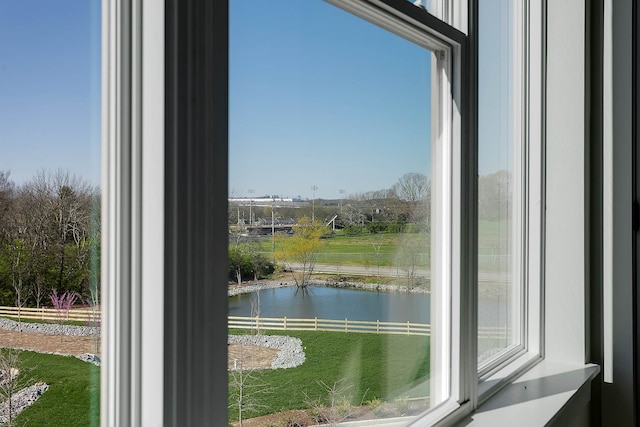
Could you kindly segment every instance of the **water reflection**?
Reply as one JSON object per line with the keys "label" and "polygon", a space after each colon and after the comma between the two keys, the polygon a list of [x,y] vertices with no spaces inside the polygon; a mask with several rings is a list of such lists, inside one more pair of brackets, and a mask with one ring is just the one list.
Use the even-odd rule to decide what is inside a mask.
{"label": "water reflection", "polygon": [[[408,293],[389,293],[318,286],[312,286],[303,290],[295,287],[268,289],[260,291],[260,317],[273,317],[339,319],[374,321],[429,323],[430,315],[430,294]],[[252,294],[241,294],[229,298],[229,314],[235,316],[251,316],[251,308]]]}
{"label": "water reflection", "polygon": [[[343,319],[369,321],[376,321],[430,323],[430,294],[398,292],[394,293],[316,286],[310,286],[305,288],[289,287],[262,290],[259,294],[260,308],[259,312],[261,317],[279,317],[298,318]],[[504,302],[510,299],[508,284],[490,283],[491,287],[504,291],[480,296],[479,324],[484,327],[494,327],[504,325],[504,319],[510,315]],[[248,293],[229,297],[229,316],[252,316],[251,304],[255,299],[256,293]]]}

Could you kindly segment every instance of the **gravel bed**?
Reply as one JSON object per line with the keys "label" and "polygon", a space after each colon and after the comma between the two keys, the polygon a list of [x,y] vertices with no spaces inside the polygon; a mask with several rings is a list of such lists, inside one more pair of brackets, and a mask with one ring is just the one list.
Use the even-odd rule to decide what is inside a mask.
{"label": "gravel bed", "polygon": [[385,292],[394,293],[392,292],[411,293],[431,293],[427,288],[421,286],[417,286],[407,290],[406,286],[391,285],[383,284],[362,283],[354,282],[326,282],[325,286],[340,288],[349,288],[360,289],[370,291]]}
{"label": "gravel bed", "polygon": [[98,327],[87,326],[65,325],[42,323],[33,323],[19,322],[4,318],[0,318],[0,328],[13,331],[18,331],[40,333],[52,335],[83,336],[96,336],[100,334],[100,328]]}
{"label": "gravel bed", "polygon": [[282,336],[260,335],[228,335],[228,344],[236,344],[255,345],[269,348],[279,350],[271,365],[271,369],[283,369],[296,367],[302,364],[305,360],[305,354],[302,347],[302,343],[300,339],[294,337]]}
{"label": "gravel bed", "polygon": [[[408,289],[404,286],[381,284],[373,284],[353,282],[344,282],[313,280],[308,285],[315,286],[321,286],[341,288],[347,288],[360,289],[369,291],[388,292],[402,292],[406,293]],[[275,282],[265,281],[257,283],[239,286],[228,290],[228,296],[249,293],[261,290],[286,287],[291,287],[296,286],[295,282]],[[407,292],[411,293],[431,293],[428,289],[418,285]]]}
{"label": "gravel bed", "polygon": [[242,285],[228,290],[228,296],[232,296],[249,293],[261,290],[285,287],[295,286],[295,282],[261,282],[254,284],[246,285]]}
{"label": "gravel bed", "polygon": [[[12,405],[12,418],[15,417],[32,404],[46,391],[47,391],[49,386],[45,383],[39,383],[25,388],[17,392],[11,399]],[[9,419],[9,401],[0,403],[0,425],[3,424],[8,423]]]}

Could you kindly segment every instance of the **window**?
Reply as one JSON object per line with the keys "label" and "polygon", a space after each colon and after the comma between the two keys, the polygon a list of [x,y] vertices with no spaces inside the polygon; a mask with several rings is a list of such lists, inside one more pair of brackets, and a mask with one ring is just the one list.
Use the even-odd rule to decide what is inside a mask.
{"label": "window", "polygon": [[479,344],[478,360],[481,376],[506,359],[536,343],[527,342],[530,328],[537,329],[527,316],[538,318],[539,304],[528,305],[531,300],[528,291],[539,292],[539,273],[540,265],[535,251],[540,239],[540,142],[529,137],[528,128],[538,113],[527,108],[536,94],[529,90],[530,82],[524,78],[531,64],[524,62],[530,47],[525,44],[527,2],[514,1],[510,2],[484,2],[479,9],[479,120],[478,237]]}
{"label": "window", "polygon": [[[0,3],[0,158],[0,301],[2,316],[0,330],[0,425],[43,425],[47,423],[97,425],[99,421],[100,368],[92,363],[100,359],[100,215],[101,193],[100,116],[101,112],[100,81],[100,8],[93,2],[72,1],[61,4],[40,1]],[[66,414],[73,414],[73,420],[64,419]],[[81,356],[82,361],[65,355]],[[97,360],[86,353],[99,356]]]}
{"label": "window", "polygon": [[479,4],[478,93],[478,347],[478,368],[480,400],[486,399],[498,379],[507,377],[541,359],[542,270],[541,255],[542,241],[542,152],[540,96],[538,89],[540,82],[536,35],[539,30],[540,3],[516,0],[505,2],[483,2]]}
{"label": "window", "polygon": [[[259,273],[242,265],[242,259],[272,259],[289,270],[300,270],[278,280],[292,285],[293,289],[266,289],[247,296],[231,297],[231,322],[264,323],[286,335],[301,338],[307,358],[302,367],[294,365],[286,379],[278,372],[250,372],[255,346],[236,343],[238,330],[233,332],[230,365],[230,411],[236,419],[305,406],[334,423],[356,414],[335,413],[346,398],[370,413],[358,416],[381,418],[402,414],[410,420],[422,412],[447,404],[448,410],[457,405],[459,367],[452,355],[459,329],[459,275],[461,187],[460,75],[462,34],[433,18],[417,6],[404,2],[310,1],[230,5],[230,60],[229,103],[230,179],[229,183],[232,275],[238,285]],[[327,282],[347,277],[356,268],[372,271],[372,286],[411,294],[396,302],[396,295],[355,290],[361,301],[340,311],[337,302],[326,302],[332,288],[307,285],[313,269],[338,272],[327,277]],[[301,254],[295,248],[304,234],[301,227],[325,229],[325,245],[318,236],[317,248]],[[274,396],[246,396],[250,380],[274,390]],[[334,341],[335,353],[323,348],[322,360],[318,360],[317,335]],[[348,253],[331,249],[356,243],[366,248]],[[428,332],[413,331],[411,325],[428,327]],[[274,332],[268,329],[258,340],[269,339]],[[340,290],[339,301],[350,297],[346,290]],[[283,394],[291,402],[278,403]],[[349,330],[331,334],[327,329]],[[361,278],[349,281],[362,286]],[[264,408],[251,412],[252,405]],[[284,236],[291,229],[294,237]]]}
{"label": "window", "polygon": [[520,247],[523,240],[521,234],[522,226],[517,218],[520,213],[522,191],[520,186],[522,170],[521,150],[522,136],[519,115],[521,108],[514,95],[518,85],[514,80],[518,73],[514,45],[517,28],[513,28],[515,13],[513,6],[516,2],[497,2],[492,9],[486,2],[480,6],[479,51],[479,125],[478,234],[479,336],[478,361],[481,366],[494,356],[521,342],[520,314],[522,293],[519,289],[522,252]]}
{"label": "window", "polygon": [[[220,373],[227,371],[226,355],[219,351],[227,331],[226,290],[209,284],[228,282],[227,271],[218,261],[228,254],[228,212],[215,207],[228,196],[227,155],[228,125],[228,83],[227,54],[227,5],[168,2],[166,10],[161,12],[148,5],[126,9],[108,8],[111,43],[118,41],[115,35],[125,34],[123,43],[104,46],[114,63],[142,85],[129,86],[126,78],[107,88],[114,117],[128,120],[109,122],[115,144],[110,146],[110,242],[117,242],[106,268],[115,283],[110,295],[107,340],[115,338],[109,352],[112,365],[105,368],[105,419],[138,424],[141,419],[193,425],[202,422],[222,424],[228,421],[220,403],[229,399]],[[517,298],[509,298],[509,307],[520,305],[519,322],[510,322],[512,340],[496,345],[496,352],[482,361],[489,363],[478,386],[476,278],[475,148],[473,142],[473,102],[475,41],[407,1],[384,0],[334,2],[342,8],[432,53],[432,129],[439,129],[432,141],[431,157],[441,159],[430,166],[433,196],[431,222],[443,227],[431,234],[430,245],[441,249],[440,255],[431,253],[432,301],[440,301],[431,310],[435,344],[429,366],[444,377],[430,383],[430,394],[440,403],[418,420],[422,423],[451,422],[476,408],[478,401],[505,384],[540,357],[540,331],[531,315],[540,305],[540,282],[540,230],[530,227],[541,222],[539,216],[541,177],[530,171],[541,166],[541,154],[534,145],[541,120],[535,106],[539,77],[518,40],[508,61],[517,71],[507,85],[506,106],[523,103],[531,110],[510,112],[514,120],[511,131],[522,136],[519,154],[513,141],[512,173],[521,179],[512,195],[510,215],[522,222],[515,226],[507,219],[502,229],[527,241],[520,249],[511,251],[512,264],[527,263],[512,269],[523,280]],[[513,7],[512,13],[524,21],[540,12]],[[314,181],[306,185],[312,195],[312,218],[315,214],[316,193],[321,187]],[[244,220],[252,227],[257,220],[252,200]],[[167,401],[163,415],[153,411],[154,401]],[[166,33],[166,47],[157,48],[158,35]],[[253,198],[254,184],[238,191]],[[193,31],[198,37],[177,37],[184,31]],[[530,72],[529,87],[518,80]],[[134,53],[144,52],[144,68]],[[118,34],[116,23],[131,31]],[[149,360],[149,354],[162,354],[160,359]],[[164,293],[158,293],[158,284],[164,284]],[[437,275],[440,289],[432,284]],[[164,183],[163,192],[158,190],[158,182]],[[164,134],[165,145],[158,144]]]}

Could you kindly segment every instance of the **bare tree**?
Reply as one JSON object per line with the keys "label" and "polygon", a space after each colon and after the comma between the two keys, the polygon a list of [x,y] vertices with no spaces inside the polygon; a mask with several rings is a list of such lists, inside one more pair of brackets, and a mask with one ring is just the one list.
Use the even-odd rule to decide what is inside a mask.
{"label": "bare tree", "polygon": [[[318,385],[322,388],[325,395],[314,399],[310,398],[305,392],[305,403],[310,407],[310,415],[314,418],[316,422],[333,426],[344,421],[353,415],[355,411],[351,401],[354,399],[352,391],[353,385],[346,383],[346,378],[335,381],[331,386],[323,381],[317,381]],[[358,405],[361,406],[365,400],[366,391]]]}
{"label": "bare tree", "polygon": [[14,303],[18,311],[19,322],[21,319],[21,308],[25,306],[28,292],[26,283],[29,269],[31,251],[30,250],[31,242],[29,229],[26,217],[22,208],[19,207],[14,210],[8,227],[7,252],[10,262],[10,267],[11,285],[14,292]]}
{"label": "bare tree", "polygon": [[362,206],[359,202],[356,195],[349,199],[343,208],[342,219],[347,226],[359,226],[363,227],[366,220],[366,216],[363,210]]}
{"label": "bare tree", "polygon": [[[21,405],[16,402],[18,393],[25,388],[31,385],[35,381],[27,375],[28,371],[23,365],[20,360],[22,352],[21,350],[9,348],[0,349],[0,401],[2,408],[0,411],[0,424],[9,427],[16,425],[15,418],[26,405]],[[41,385],[41,382],[35,386]]]}
{"label": "bare tree", "polygon": [[398,243],[399,251],[398,255],[401,268],[405,271],[407,280],[407,292],[415,286],[417,274],[416,275],[417,268],[422,260],[422,256],[425,252],[427,247],[426,240],[426,235],[419,233],[417,234],[404,234],[402,240]]}
{"label": "bare tree", "polygon": [[238,418],[239,426],[242,427],[246,415],[268,407],[263,403],[267,396],[273,392],[273,387],[262,379],[261,371],[254,369],[245,368],[242,361],[243,357],[243,347],[241,344],[241,352],[240,363],[233,369],[229,371],[229,396],[228,405],[229,409],[236,408],[238,412]]}
{"label": "bare tree", "polygon": [[36,307],[39,308],[45,296],[47,286],[45,277],[47,269],[48,252],[49,246],[48,241],[49,239],[47,227],[47,214],[46,210],[47,200],[43,198],[29,182],[21,186],[19,194],[19,205],[21,208],[21,212],[27,226],[27,232],[29,236],[30,246],[29,268],[30,292],[36,303]]}
{"label": "bare tree", "polygon": [[382,243],[383,243],[381,238],[377,238],[377,239],[371,242],[374,252],[374,258],[376,262],[377,269],[376,276],[376,280],[379,286],[380,270],[380,266],[382,258],[382,253],[381,251],[382,247]]}
{"label": "bare tree", "polygon": [[91,260],[99,240],[99,220],[95,214],[99,200],[97,190],[82,180],[62,170],[54,172],[39,171],[34,178],[28,185],[37,206],[42,209],[39,216],[45,221],[42,234],[49,256],[58,253],[55,257],[56,268],[55,283],[50,284],[59,289],[69,289],[75,291],[80,291],[90,287],[90,278],[88,272],[91,268]]}
{"label": "bare tree", "polygon": [[430,181],[425,175],[417,173],[405,173],[392,188],[399,198],[408,202],[413,203],[426,199],[430,190]]}
{"label": "bare tree", "polygon": [[99,207],[100,199],[98,190],[63,171],[51,172],[41,170],[29,181],[17,187],[10,181],[8,172],[0,172],[0,261],[3,267],[0,273],[0,295],[4,301],[13,300],[16,306],[21,307],[32,302],[39,308],[52,286],[64,291],[80,292],[98,302],[99,276],[98,272],[99,252]]}
{"label": "bare tree", "polygon": [[99,302],[96,302],[93,296],[85,299],[84,301],[89,307],[91,311],[90,316],[87,320],[87,325],[92,328],[91,336],[93,337],[94,345],[94,353],[97,354],[99,353],[100,345],[100,334],[101,316],[99,306]]}
{"label": "bare tree", "polygon": [[18,364],[19,351],[14,349],[5,349],[0,352],[0,402],[7,405],[2,422],[8,426],[12,426],[14,417],[13,398],[18,389],[17,378],[19,373]]}
{"label": "bare tree", "polygon": [[493,173],[478,177],[478,213],[479,219],[493,221],[511,219],[512,213],[512,173],[506,170],[500,170]]}
{"label": "bare tree", "polygon": [[9,236],[10,231],[9,230],[10,226],[9,222],[12,215],[12,211],[14,199],[15,185],[9,178],[9,172],[0,171],[0,243],[6,241]]}
{"label": "bare tree", "polygon": [[431,183],[429,179],[426,175],[418,173],[407,173],[402,176],[392,188],[393,192],[396,194],[397,198],[407,203],[407,215],[410,222],[419,222],[424,221],[429,222],[430,218]]}

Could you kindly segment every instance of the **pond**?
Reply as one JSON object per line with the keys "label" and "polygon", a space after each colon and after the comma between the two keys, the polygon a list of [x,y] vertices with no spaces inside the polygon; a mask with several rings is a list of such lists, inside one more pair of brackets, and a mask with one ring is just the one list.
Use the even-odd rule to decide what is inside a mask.
{"label": "pond", "polygon": [[[290,318],[325,319],[374,321],[399,322],[430,323],[430,295],[421,293],[391,292],[379,292],[348,288],[338,288],[322,286],[310,286],[304,290],[293,287],[266,289],[260,291],[260,317]],[[502,296],[480,297],[479,310],[479,326],[502,326],[509,321],[508,302],[509,297]],[[251,303],[256,292],[229,297],[229,316],[251,316]]]}
{"label": "pond", "polygon": [[[347,319],[351,320],[397,322],[429,323],[430,303],[430,294],[413,293],[409,294],[401,292],[395,293],[381,292],[320,286],[312,286],[303,290],[295,287],[264,289],[259,292],[261,317],[292,318]],[[236,316],[251,316],[251,302],[256,293],[250,293],[233,296],[229,298],[229,315]]]}

